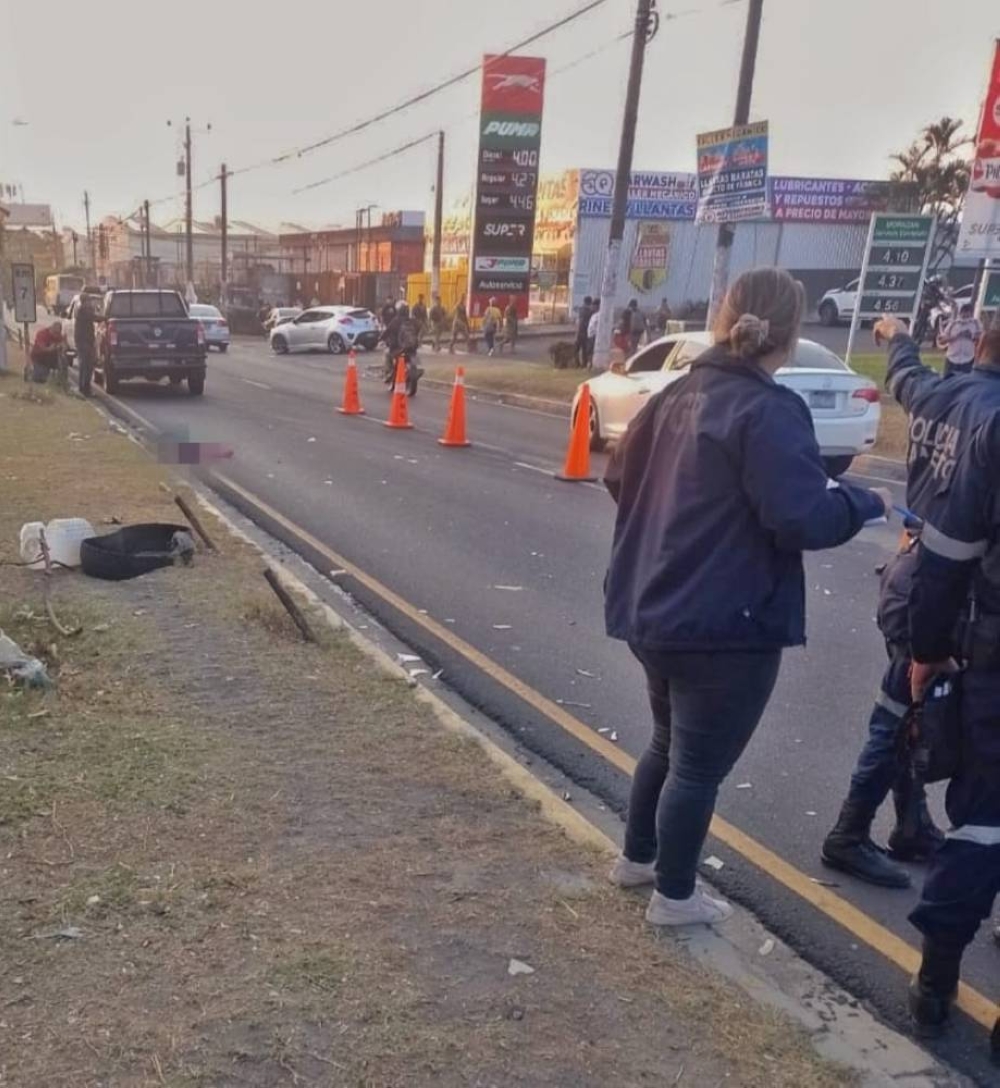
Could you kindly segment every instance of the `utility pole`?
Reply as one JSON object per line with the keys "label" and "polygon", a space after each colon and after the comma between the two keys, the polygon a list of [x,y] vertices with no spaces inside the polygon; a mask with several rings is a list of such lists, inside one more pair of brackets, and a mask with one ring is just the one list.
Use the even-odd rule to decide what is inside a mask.
{"label": "utility pole", "polygon": [[442,234],[443,226],[443,185],[444,163],[444,147],[445,135],[442,129],[438,134],[438,143],[437,166],[435,189],[434,228],[432,255],[431,290],[432,297],[440,295],[441,285]]}
{"label": "utility pole", "polygon": [[633,157],[638,108],[646,46],[658,29],[659,18],[654,9],[654,0],[638,0],[616,176],[608,245],[604,268],[600,299],[600,309],[595,347],[594,370],[606,370],[609,366],[617,289]]}
{"label": "utility pole", "polygon": [[90,203],[89,192],[84,191],[84,204],[88,252],[89,266],[89,270],[96,270],[96,265],[94,255],[93,239],[91,230],[90,211]]}
{"label": "utility pole", "polygon": [[[734,126],[748,124],[762,13],[763,0],[749,0],[739,79],[737,99],[734,117]],[[714,259],[707,324],[710,329],[728,287],[732,248],[735,235],[734,226],[725,223],[719,225]]]}
{"label": "utility pole", "polygon": [[144,214],[145,246],[146,276],[146,287],[150,286],[152,281],[151,229],[150,214],[150,203],[147,199],[143,204]]}
{"label": "utility pole", "polygon": [[186,248],[186,264],[187,280],[189,285],[193,284],[194,275],[193,242],[193,216],[191,151],[192,147],[190,118],[188,116],[185,120],[185,173],[186,191],[185,214]]}
{"label": "utility pole", "polygon": [[221,268],[220,301],[225,308],[228,292],[227,286],[228,278],[228,219],[227,196],[227,180],[228,176],[226,164],[222,163],[220,172],[221,198]]}

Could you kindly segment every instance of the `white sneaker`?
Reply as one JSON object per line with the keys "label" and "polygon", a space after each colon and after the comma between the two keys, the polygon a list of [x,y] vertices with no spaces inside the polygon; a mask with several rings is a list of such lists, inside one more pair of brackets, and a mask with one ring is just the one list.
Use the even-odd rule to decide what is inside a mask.
{"label": "white sneaker", "polygon": [[655,890],[646,912],[646,920],[654,926],[678,926],[696,924],[705,924],[710,925],[726,921],[733,913],[733,908],[724,901],[710,897],[703,889],[697,888],[689,898],[683,900],[669,899]]}
{"label": "white sneaker", "polygon": [[632,888],[639,887],[653,883],[654,877],[655,863],[639,863],[631,861],[623,855],[618,855],[608,875],[609,880],[620,888]]}

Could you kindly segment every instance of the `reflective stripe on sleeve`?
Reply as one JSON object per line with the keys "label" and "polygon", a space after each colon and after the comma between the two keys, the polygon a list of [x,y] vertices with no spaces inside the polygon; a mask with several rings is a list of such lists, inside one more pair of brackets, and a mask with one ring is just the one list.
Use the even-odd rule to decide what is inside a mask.
{"label": "reflective stripe on sleeve", "polygon": [[995,846],[1000,845],[1000,827],[976,825],[964,825],[948,832],[946,837],[950,840],[967,842],[985,846]]}
{"label": "reflective stripe on sleeve", "polygon": [[988,543],[985,539],[970,543],[957,540],[948,536],[936,528],[929,522],[924,522],[921,539],[922,544],[934,553],[944,558],[959,562],[966,562],[980,558],[985,555]]}
{"label": "reflective stripe on sleeve", "polygon": [[909,705],[896,701],[883,691],[881,689],[877,694],[875,702],[879,706],[898,718],[903,718],[909,710]]}

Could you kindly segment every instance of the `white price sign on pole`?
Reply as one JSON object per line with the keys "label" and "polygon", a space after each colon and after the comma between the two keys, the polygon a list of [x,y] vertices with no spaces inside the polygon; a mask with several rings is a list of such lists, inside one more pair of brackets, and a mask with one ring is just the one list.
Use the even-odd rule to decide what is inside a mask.
{"label": "white price sign on pole", "polygon": [[16,322],[24,324],[34,324],[37,319],[35,289],[35,275],[33,263],[11,263],[14,303],[14,314]]}

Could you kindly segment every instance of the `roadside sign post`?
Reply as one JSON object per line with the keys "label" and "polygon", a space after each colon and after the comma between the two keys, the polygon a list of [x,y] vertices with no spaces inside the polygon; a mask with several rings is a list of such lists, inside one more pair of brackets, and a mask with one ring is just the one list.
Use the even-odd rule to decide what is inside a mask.
{"label": "roadside sign post", "polygon": [[862,320],[893,316],[908,320],[912,327],[918,311],[931,254],[936,218],[931,215],[876,213],[871,220],[852,318],[845,360],[849,364],[858,327]]}
{"label": "roadside sign post", "polygon": [[33,263],[12,263],[11,267],[14,302],[14,320],[23,325],[23,346],[25,357],[24,376],[28,374],[28,357],[30,349],[30,339],[29,326],[37,321],[37,312],[35,292],[35,273]]}
{"label": "roadside sign post", "polygon": [[991,268],[988,261],[981,280],[979,294],[976,300],[976,315],[982,319],[987,326],[991,323],[995,325],[1000,324],[1000,266]]}

